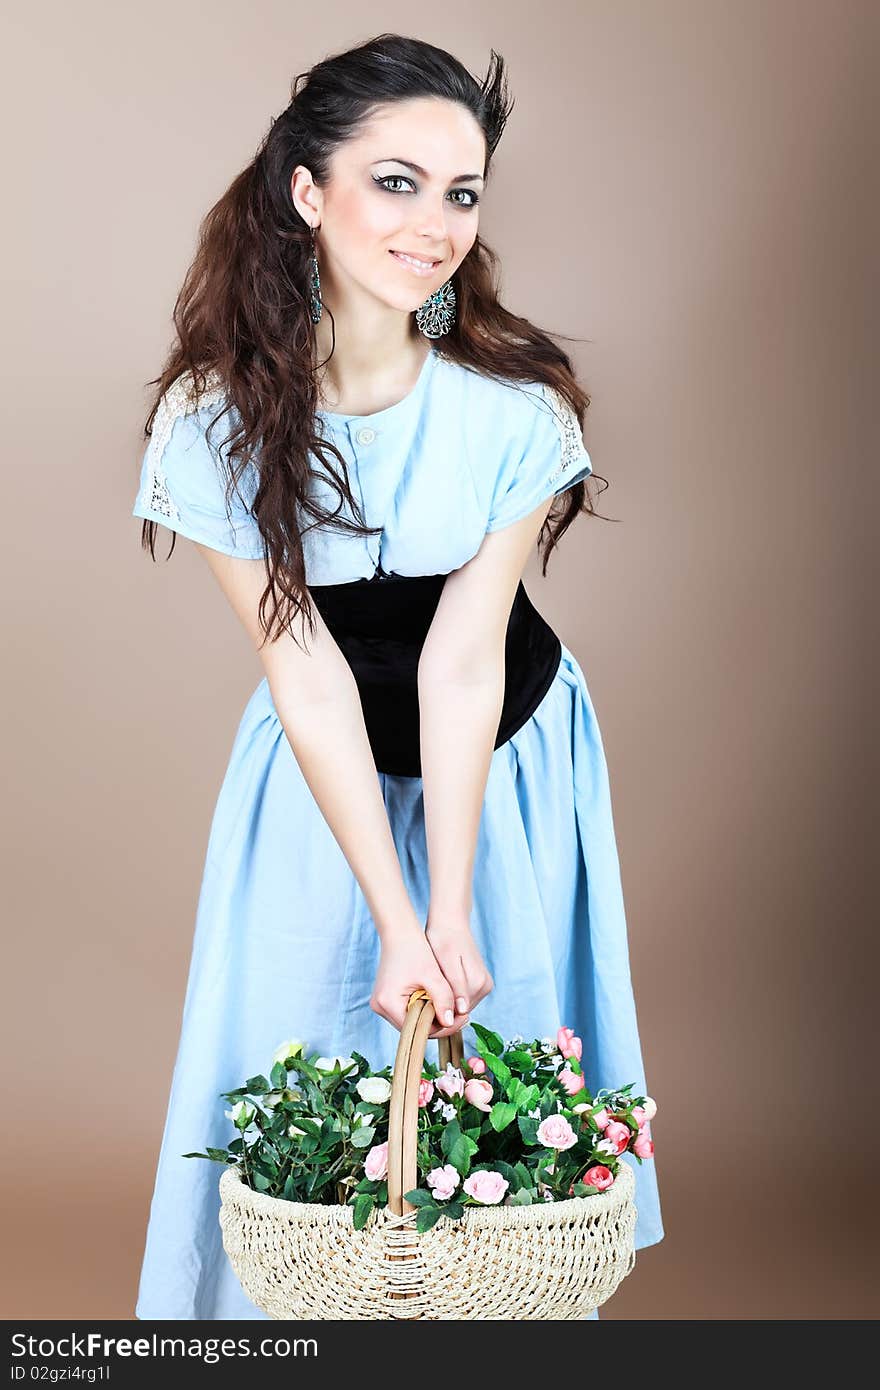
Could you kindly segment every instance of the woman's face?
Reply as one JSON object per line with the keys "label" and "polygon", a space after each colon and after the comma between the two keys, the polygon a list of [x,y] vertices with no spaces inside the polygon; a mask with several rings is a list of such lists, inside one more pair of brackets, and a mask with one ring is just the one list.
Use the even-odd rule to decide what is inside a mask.
{"label": "woman's face", "polygon": [[[479,125],[462,105],[441,99],[419,99],[385,105],[371,117],[358,137],[343,144],[332,158],[329,182],[321,189],[312,183],[308,169],[298,165],[291,182],[296,207],[311,225],[318,225],[317,250],[322,286],[330,300],[357,287],[391,307],[410,313],[454,274],[476,239],[485,159],[485,141]],[[402,257],[409,255],[429,264],[426,268],[409,264]]]}

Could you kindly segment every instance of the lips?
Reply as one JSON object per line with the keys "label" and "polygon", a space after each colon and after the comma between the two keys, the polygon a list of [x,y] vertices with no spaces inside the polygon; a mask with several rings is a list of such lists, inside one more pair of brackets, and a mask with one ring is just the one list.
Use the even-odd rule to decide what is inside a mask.
{"label": "lips", "polygon": [[433,268],[440,264],[442,257],[434,258],[429,259],[415,253],[410,253],[404,250],[397,248],[391,248],[389,253],[409,258],[423,266]]}

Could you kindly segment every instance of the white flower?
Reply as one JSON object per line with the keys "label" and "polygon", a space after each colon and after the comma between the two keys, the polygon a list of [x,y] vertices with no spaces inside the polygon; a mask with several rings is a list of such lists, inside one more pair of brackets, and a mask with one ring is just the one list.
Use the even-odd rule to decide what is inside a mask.
{"label": "white flower", "polygon": [[305,1044],[300,1040],[291,1040],[281,1043],[273,1054],[272,1060],[273,1064],[285,1064],[289,1058],[296,1058],[302,1056]]}
{"label": "white flower", "polygon": [[608,1139],[602,1139],[594,1146],[596,1151],[612,1154],[616,1154],[617,1150],[617,1147],[614,1142]]}
{"label": "white flower", "polygon": [[374,1104],[385,1104],[390,1098],[392,1091],[391,1083],[385,1078],[373,1076],[361,1078],[357,1083],[356,1090],[364,1101]]}
{"label": "white flower", "polygon": [[435,1101],[431,1108],[436,1112],[444,1108],[445,1104],[442,1097],[438,1097]]}
{"label": "white flower", "polygon": [[[239,1100],[234,1105],[231,1111],[225,1111],[225,1116],[230,1119],[237,1128],[249,1128],[253,1122],[256,1112],[255,1108],[243,1100]],[[243,1126],[239,1122],[242,1120],[247,1121]]]}
{"label": "white flower", "polygon": [[543,1199],[546,1201],[552,1201],[554,1200],[552,1191],[548,1189],[543,1192]]}
{"label": "white flower", "polygon": [[550,1052],[554,1050],[556,1046],[555,1039],[548,1037],[541,1038],[541,1046],[544,1052]]}
{"label": "white flower", "polygon": [[320,1071],[331,1072],[338,1067],[340,1070],[344,1071],[348,1068],[356,1065],[355,1059],[351,1057],[336,1056],[330,1057],[322,1057],[316,1058],[313,1064]]}
{"label": "white flower", "polygon": [[540,1106],[536,1106],[534,1109],[528,1112],[529,1117],[532,1117],[537,1119],[541,1119],[541,1113]]}
{"label": "white flower", "polygon": [[515,1046],[520,1044],[524,1042],[523,1035],[517,1034],[508,1040],[508,1046]]}
{"label": "white flower", "polygon": [[457,1113],[455,1106],[450,1103],[443,1103],[442,1108],[443,1117],[447,1122],[455,1118]]}
{"label": "white flower", "polygon": [[590,1111],[593,1107],[587,1103],[580,1103],[572,1106],[573,1113],[581,1113],[586,1111]]}

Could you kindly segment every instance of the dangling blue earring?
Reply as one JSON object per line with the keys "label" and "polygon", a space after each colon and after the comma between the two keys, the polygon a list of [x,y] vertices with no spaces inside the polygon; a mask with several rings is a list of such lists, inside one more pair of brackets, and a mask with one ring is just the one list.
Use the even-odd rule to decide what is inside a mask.
{"label": "dangling blue earring", "polygon": [[451,279],[431,294],[415,312],[416,321],[419,329],[424,336],[434,339],[440,337],[449,332],[455,320],[456,300],[455,292]]}
{"label": "dangling blue earring", "polygon": [[311,246],[310,295],[310,313],[313,324],[317,324],[321,319],[323,310],[318,263],[315,248],[315,237],[316,229],[313,225],[310,229],[311,233]]}

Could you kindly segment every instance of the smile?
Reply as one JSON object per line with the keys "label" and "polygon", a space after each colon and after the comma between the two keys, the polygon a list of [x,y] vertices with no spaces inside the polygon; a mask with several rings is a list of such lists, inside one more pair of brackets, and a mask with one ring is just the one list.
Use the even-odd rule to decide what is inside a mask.
{"label": "smile", "polygon": [[390,252],[398,262],[406,266],[414,274],[423,276],[430,275],[440,263],[439,261],[426,261],[392,249]]}

